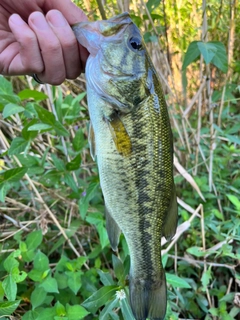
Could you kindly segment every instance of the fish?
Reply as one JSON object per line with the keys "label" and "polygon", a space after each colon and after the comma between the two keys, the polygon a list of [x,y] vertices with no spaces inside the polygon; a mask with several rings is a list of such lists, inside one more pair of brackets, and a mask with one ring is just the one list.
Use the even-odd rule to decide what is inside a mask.
{"label": "fish", "polygon": [[131,19],[129,13],[124,13],[106,20],[87,22],[80,22],[72,27],[77,39],[82,46],[86,47],[90,54],[87,60],[85,72],[87,87],[87,96],[90,119],[89,138],[90,151],[92,156],[97,162],[101,187],[105,204],[106,227],[111,247],[115,252],[118,247],[119,237],[122,232],[127,242],[130,256],[129,293],[131,309],[136,320],[163,320],[166,313],[167,297],[166,280],[161,258],[161,236],[170,240],[176,232],[178,211],[173,173],[173,139],[167,106],[160,80],[148,53],[140,31]]}

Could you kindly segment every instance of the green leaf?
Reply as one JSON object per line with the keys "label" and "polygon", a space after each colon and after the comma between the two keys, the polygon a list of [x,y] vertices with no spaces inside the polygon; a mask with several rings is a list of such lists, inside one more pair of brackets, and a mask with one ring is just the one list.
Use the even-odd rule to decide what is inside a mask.
{"label": "green leaf", "polygon": [[74,192],[78,193],[78,188],[75,181],[70,173],[66,173],[65,175],[64,173],[64,181]]}
{"label": "green leaf", "polygon": [[4,295],[4,291],[1,280],[0,283],[0,300],[3,300]]}
{"label": "green leaf", "polygon": [[24,111],[25,109],[22,107],[12,103],[10,103],[6,105],[3,110],[3,118],[6,118],[10,116]]}
{"label": "green leaf", "polygon": [[227,194],[227,196],[231,203],[235,206],[238,211],[240,211],[240,203],[239,199],[235,196],[230,194]]}
{"label": "green leaf", "polygon": [[42,310],[41,311],[37,318],[35,319],[38,320],[54,320],[54,317],[56,314],[55,308],[46,308]]}
{"label": "green leaf", "polygon": [[87,211],[89,203],[94,196],[96,192],[99,185],[99,183],[93,182],[91,183],[90,183],[86,191],[86,195],[81,197],[81,199],[79,201],[79,206],[80,214],[82,218],[82,219],[86,219],[85,218]]}
{"label": "green leaf", "polygon": [[68,287],[68,278],[66,274],[60,273],[59,272],[55,272],[54,274],[54,278],[57,280],[58,288],[61,289],[59,290],[64,289]]}
{"label": "green leaf", "polygon": [[82,130],[81,128],[75,133],[75,137],[73,139],[72,143],[73,149],[77,152],[81,151],[87,143],[87,141],[84,137],[84,135]]}
{"label": "green leaf", "polygon": [[230,135],[226,134],[226,137],[230,142],[235,143],[239,145],[240,145],[240,138],[238,136]]}
{"label": "green leaf", "polygon": [[21,241],[20,242],[19,246],[21,253],[28,251],[27,250],[27,246],[25,242]]}
{"label": "green leaf", "polygon": [[31,121],[26,124],[25,125],[23,128],[21,133],[23,138],[27,141],[35,138],[38,134],[38,132],[34,132],[28,131],[28,128],[32,126],[38,122],[38,120],[36,119],[32,119]]}
{"label": "green leaf", "polygon": [[133,315],[132,311],[127,299],[125,298],[121,300],[121,298],[119,301],[121,309],[123,314],[124,320],[133,320],[135,319]]}
{"label": "green leaf", "polygon": [[114,300],[108,302],[105,306],[101,311],[99,318],[99,320],[109,320],[110,318],[109,316],[112,311],[116,308],[119,303],[119,301],[116,297]]}
{"label": "green leaf", "polygon": [[56,154],[51,154],[51,157],[53,161],[54,165],[58,171],[65,171],[65,164],[63,160],[58,158]]}
{"label": "green leaf", "polygon": [[88,259],[88,257],[82,256],[81,256],[76,259],[74,265],[75,263],[76,269],[80,269]]}
{"label": "green leaf", "polygon": [[77,271],[75,272],[66,272],[67,277],[68,275],[68,281],[67,281],[69,288],[74,292],[75,296],[79,290],[80,289],[82,284],[81,279],[82,273],[81,271]]}
{"label": "green leaf", "polygon": [[231,303],[233,300],[234,302],[235,293],[233,292],[228,294],[227,294],[222,297],[219,301],[223,302],[221,301],[223,301]]}
{"label": "green leaf", "polygon": [[57,282],[55,278],[49,277],[47,277],[39,286],[39,288],[42,288],[47,292],[59,293],[58,288]]}
{"label": "green leaf", "polygon": [[61,316],[62,317],[66,315],[66,311],[64,306],[58,301],[57,302],[55,305],[55,308],[57,316]]}
{"label": "green leaf", "polygon": [[83,306],[88,310],[93,313],[94,313],[110,299],[114,296],[116,292],[119,288],[118,286],[105,286],[100,289],[83,302],[82,305]]}
{"label": "green leaf", "polygon": [[162,257],[162,264],[165,269],[165,267],[166,266],[168,259],[168,254],[164,254]]}
{"label": "green leaf", "polygon": [[6,296],[9,301],[14,301],[16,299],[17,291],[17,287],[16,283],[13,279],[12,275],[10,274],[3,280],[2,285]]}
{"label": "green leaf", "polygon": [[228,66],[227,55],[225,47],[223,43],[219,42],[215,41],[217,42],[208,42],[211,44],[215,46],[217,50],[215,55],[212,60],[212,62],[216,67],[222,71],[222,72],[227,73],[228,69]]}
{"label": "green leaf", "polygon": [[6,183],[1,185],[0,183],[0,200],[1,202],[5,202],[5,198],[8,192],[11,188],[11,184]]}
{"label": "green leaf", "polygon": [[102,248],[105,248],[108,244],[109,246],[109,240],[108,235],[106,229],[103,224],[104,223],[100,223],[96,225],[97,230],[100,238],[100,243]]}
{"label": "green leaf", "polygon": [[11,82],[7,80],[4,76],[0,75],[0,94],[14,94]]}
{"label": "green leaf", "polygon": [[5,270],[9,273],[11,273],[13,268],[17,267],[19,266],[19,262],[11,255],[9,255],[5,260],[3,265]]}
{"label": "green leaf", "polygon": [[67,163],[66,165],[66,169],[69,171],[78,170],[80,168],[81,162],[81,156],[79,153],[72,161]]}
{"label": "green leaf", "polygon": [[35,90],[27,89],[25,89],[21,91],[18,94],[18,95],[21,100],[25,100],[31,98],[32,98],[36,101],[39,101],[44,100],[48,98],[48,96],[42,92]]}
{"label": "green leaf", "polygon": [[213,207],[212,211],[217,218],[223,221],[224,221],[224,216],[223,215],[218,209],[214,208]]}
{"label": "green leaf", "polygon": [[43,253],[40,251],[38,251],[34,259],[34,269],[37,270],[44,272],[45,271],[49,269],[49,260],[47,256]]}
{"label": "green leaf", "polygon": [[34,261],[33,260],[35,256],[35,249],[30,249],[32,250],[27,250],[26,252],[22,252],[22,257],[23,261],[28,262]]}
{"label": "green leaf", "polygon": [[64,272],[66,269],[66,265],[69,261],[69,260],[66,256],[62,255],[56,267],[56,270],[60,272]]}
{"label": "green leaf", "polygon": [[218,310],[218,308],[210,308],[209,311],[213,316],[218,316],[219,315]]}
{"label": "green leaf", "polygon": [[188,247],[187,252],[195,256],[200,257],[204,256],[206,253],[199,247],[194,246],[194,247],[189,248]]}
{"label": "green leaf", "polygon": [[208,286],[211,279],[212,278],[211,273],[211,269],[210,267],[207,271],[203,272],[203,274],[201,278],[201,280],[203,287],[204,291],[206,291],[207,287]]}
{"label": "green leaf", "polygon": [[35,282],[40,282],[44,279],[42,278],[43,272],[38,270],[33,269],[28,273],[28,277]]}
{"label": "green leaf", "polygon": [[148,0],[146,4],[147,8],[150,13],[156,8],[158,7],[161,1],[162,0]]}
{"label": "green leaf", "polygon": [[40,230],[36,230],[38,231],[34,231],[30,233],[27,237],[26,242],[28,250],[34,249],[32,250],[34,250],[41,244],[42,240],[42,231]]}
{"label": "green leaf", "polygon": [[65,128],[59,121],[55,121],[53,125],[53,129],[55,130],[58,135],[66,137],[69,137],[70,135],[69,133]]}
{"label": "green leaf", "polygon": [[34,107],[38,114],[39,118],[43,123],[48,124],[52,126],[53,126],[56,120],[55,121],[55,116],[50,112],[44,108],[39,106],[40,105],[34,105]]}
{"label": "green leaf", "polygon": [[12,315],[12,314],[17,308],[20,302],[20,300],[15,300],[17,301],[10,301],[4,302],[0,302],[0,316],[7,315]]}
{"label": "green leaf", "polygon": [[28,311],[23,315],[22,320],[34,320],[38,318],[36,317],[40,314],[38,312],[34,311]]}
{"label": "green leaf", "polygon": [[58,170],[53,170],[51,171],[50,171],[41,177],[39,181],[45,186],[47,187],[51,187],[55,185],[55,184],[60,182],[60,178],[62,174],[63,173],[56,171]]}
{"label": "green leaf", "polygon": [[19,103],[20,101],[19,97],[18,96],[14,94],[11,82],[10,82],[4,78],[4,77],[0,75],[0,104],[7,105],[5,104],[12,103]]}
{"label": "green leaf", "polygon": [[112,260],[113,264],[114,272],[116,276],[119,281],[123,279],[122,278],[124,275],[124,267],[122,262],[118,257],[113,254],[112,256]]}
{"label": "green leaf", "polygon": [[21,254],[21,250],[19,249],[17,249],[13,251],[10,255],[15,258],[18,258]]}
{"label": "green leaf", "polygon": [[28,168],[24,167],[20,167],[18,168],[6,170],[3,174],[0,174],[0,184],[2,183],[11,182],[15,182],[20,180],[25,174],[28,170]]}
{"label": "green leaf", "polygon": [[36,123],[38,124],[34,124],[28,127],[28,131],[35,131],[48,130],[52,130],[53,127],[51,125],[43,123]]}
{"label": "green leaf", "polygon": [[166,273],[166,278],[167,282],[173,286],[173,287],[182,288],[191,288],[191,286],[189,285],[187,281],[173,274]]}
{"label": "green leaf", "polygon": [[217,51],[217,50],[216,46],[212,43],[208,42],[203,42],[201,41],[197,43],[198,47],[200,51],[203,56],[205,63],[208,64],[211,62]]}
{"label": "green leaf", "polygon": [[114,282],[110,273],[108,272],[104,272],[101,270],[97,270],[98,273],[100,277],[100,279],[103,284],[103,285],[108,286],[109,286],[114,284]]}
{"label": "green leaf", "polygon": [[83,92],[77,95],[72,101],[71,105],[77,105],[78,106],[80,101],[86,96],[86,92],[87,91]]}
{"label": "green leaf", "polygon": [[199,57],[200,57],[200,51],[198,45],[198,41],[192,41],[189,46],[185,55],[183,63],[182,70],[186,69],[188,65],[189,65]]}
{"label": "green leaf", "polygon": [[37,287],[36,287],[32,293],[30,299],[32,306],[33,310],[34,309],[39,306],[42,305],[47,295],[47,292],[43,289],[45,288]]}
{"label": "green leaf", "polygon": [[17,283],[19,283],[25,280],[28,275],[25,271],[19,271],[18,267],[17,269],[14,269],[16,270],[12,272],[13,280]]}
{"label": "green leaf", "polygon": [[0,92],[0,104],[7,105],[5,104],[11,103],[16,104],[20,102],[20,101],[19,97],[13,94],[9,95],[11,94],[1,94]]}
{"label": "green leaf", "polygon": [[28,140],[27,142],[24,138],[20,137],[17,137],[13,139],[10,147],[8,151],[8,155],[15,155],[20,153],[24,151],[25,151],[25,150],[28,145]]}
{"label": "green leaf", "polygon": [[77,305],[71,306],[68,304],[66,304],[66,309],[67,315],[69,320],[77,320],[85,318],[89,313],[86,309],[81,306]]}

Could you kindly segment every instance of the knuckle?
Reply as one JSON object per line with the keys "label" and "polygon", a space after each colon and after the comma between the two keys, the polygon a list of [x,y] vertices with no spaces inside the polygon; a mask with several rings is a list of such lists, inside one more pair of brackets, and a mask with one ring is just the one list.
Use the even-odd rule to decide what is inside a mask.
{"label": "knuckle", "polygon": [[55,86],[61,85],[64,81],[66,79],[55,79],[57,80],[53,80],[52,79],[51,84]]}
{"label": "knuckle", "polygon": [[43,49],[43,53],[48,53],[52,55],[55,55],[59,53],[60,51],[61,53],[61,48],[59,42],[57,41],[52,41],[48,43],[46,48],[45,49],[44,51]]}
{"label": "knuckle", "polygon": [[36,38],[34,34],[35,33],[30,32],[32,33],[25,33],[23,37],[19,38],[19,42],[22,47],[25,46],[23,47],[27,46],[28,48],[31,44],[36,42]]}
{"label": "knuckle", "polygon": [[79,75],[80,77],[81,71],[80,69],[76,69],[78,70],[74,70],[70,72],[68,72],[66,78],[67,76],[67,79],[73,80],[77,78]]}
{"label": "knuckle", "polygon": [[61,85],[64,81],[66,77],[66,75],[64,74],[60,74],[58,75],[54,75],[54,78],[53,76],[50,82],[52,85]]}
{"label": "knuckle", "polygon": [[75,39],[64,39],[64,43],[63,41],[62,46],[63,46],[65,50],[69,51],[76,50],[77,48],[77,44]]}

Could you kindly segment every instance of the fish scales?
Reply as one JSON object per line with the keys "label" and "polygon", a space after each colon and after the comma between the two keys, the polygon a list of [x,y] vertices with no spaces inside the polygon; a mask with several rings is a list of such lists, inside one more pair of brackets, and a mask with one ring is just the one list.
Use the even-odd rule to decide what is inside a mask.
{"label": "fish scales", "polygon": [[101,188],[103,192],[106,210],[106,225],[112,249],[116,251],[120,233],[123,232],[128,245],[131,259],[130,278],[130,301],[133,314],[137,320],[144,320],[148,317],[152,320],[159,320],[164,318],[166,310],[166,282],[161,260],[161,239],[163,235],[169,240],[175,233],[177,222],[177,209],[176,196],[173,178],[173,155],[172,134],[166,104],[159,79],[149,57],[138,29],[132,22],[127,13],[105,21],[78,23],[73,29],[80,43],[88,49],[90,53],[86,67],[87,89],[88,104],[91,122],[90,144],[92,157],[96,157],[99,171]]}

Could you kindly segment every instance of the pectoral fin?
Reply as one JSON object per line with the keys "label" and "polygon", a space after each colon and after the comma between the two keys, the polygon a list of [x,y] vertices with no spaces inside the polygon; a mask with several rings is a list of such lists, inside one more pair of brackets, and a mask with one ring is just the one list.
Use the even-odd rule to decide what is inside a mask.
{"label": "pectoral fin", "polygon": [[106,225],[108,236],[110,243],[111,246],[114,251],[118,251],[117,250],[119,239],[119,237],[121,233],[121,231],[114,219],[112,217],[107,208],[108,207],[105,207]]}
{"label": "pectoral fin", "polygon": [[91,121],[90,122],[89,127],[88,140],[90,149],[90,153],[93,160],[95,160],[96,155],[95,148],[95,137],[93,127]]}
{"label": "pectoral fin", "polygon": [[121,155],[126,156],[130,155],[132,150],[132,147],[130,138],[123,123],[117,113],[112,116],[110,120],[106,120],[108,121],[110,131],[117,150]]}
{"label": "pectoral fin", "polygon": [[173,185],[172,199],[171,200],[167,215],[166,215],[163,228],[163,234],[167,240],[169,240],[175,235],[177,226],[178,216],[177,200],[175,186]]}

